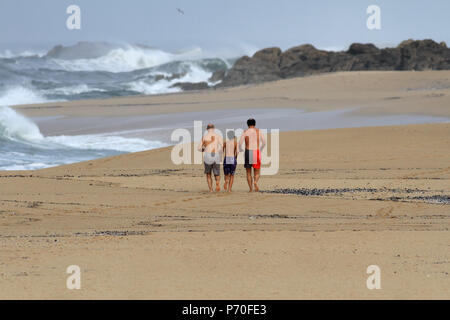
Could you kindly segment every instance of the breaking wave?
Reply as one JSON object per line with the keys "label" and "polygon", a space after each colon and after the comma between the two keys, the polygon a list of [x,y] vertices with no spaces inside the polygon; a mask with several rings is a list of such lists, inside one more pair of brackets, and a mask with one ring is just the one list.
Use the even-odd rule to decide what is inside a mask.
{"label": "breaking wave", "polygon": [[65,136],[44,136],[40,131],[37,125],[29,119],[19,114],[11,108],[4,106],[0,108],[0,170],[20,170],[37,169],[64,164],[82,161],[119,154],[126,152],[134,152],[158,148],[166,145],[158,141],[150,141],[138,138],[126,138],[118,135],[110,134],[83,135]]}
{"label": "breaking wave", "polygon": [[217,84],[211,82],[210,78],[216,70],[227,70],[232,64],[234,59],[229,52],[221,56],[206,52],[197,47],[177,52],[170,52],[155,48],[139,45],[81,42],[72,46],[57,46],[44,54],[31,51],[15,52],[6,50],[0,53],[0,104],[5,105],[86,99],[114,97],[141,94],[155,94],[177,92],[181,90],[175,84],[181,82],[189,82],[193,83],[206,82],[210,85]]}

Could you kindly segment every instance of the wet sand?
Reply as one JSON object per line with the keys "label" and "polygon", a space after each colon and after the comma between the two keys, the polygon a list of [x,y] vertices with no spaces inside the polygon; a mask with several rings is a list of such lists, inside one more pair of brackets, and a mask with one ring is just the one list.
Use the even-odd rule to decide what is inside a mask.
{"label": "wet sand", "polygon": [[203,131],[207,123],[214,122],[216,129],[224,133],[229,129],[246,129],[246,120],[250,117],[258,119],[258,126],[267,130],[277,129],[281,131],[313,130],[373,126],[396,125],[450,122],[450,117],[413,114],[383,115],[378,116],[359,114],[360,108],[352,108],[337,110],[315,111],[309,111],[292,108],[269,108],[263,109],[253,108],[255,109],[229,110],[215,110],[198,112],[185,112],[155,115],[150,115],[115,117],[61,117],[56,120],[52,118],[45,119],[37,118],[33,119],[39,126],[43,134],[48,136],[63,135],[72,135],[95,134],[123,136],[129,138],[141,138],[154,141],[159,141],[167,145],[172,145],[178,142],[171,139],[172,132],[178,128],[188,129],[193,138],[194,121],[201,121]]}

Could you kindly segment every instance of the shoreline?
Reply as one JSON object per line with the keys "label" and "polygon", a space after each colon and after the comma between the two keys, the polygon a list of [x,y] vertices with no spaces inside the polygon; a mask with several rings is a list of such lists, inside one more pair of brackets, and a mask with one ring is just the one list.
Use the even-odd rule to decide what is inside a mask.
{"label": "shoreline", "polygon": [[[87,100],[18,106],[13,107],[16,111],[34,120],[43,136],[70,136],[79,141],[85,149],[85,135],[94,135],[97,147],[104,137],[113,136],[119,138],[112,138],[123,144],[127,144],[127,139],[143,139],[153,147],[160,145],[173,145],[171,134],[175,128],[185,128],[192,134],[194,121],[212,122],[223,132],[227,129],[246,128],[245,120],[251,117],[256,119],[259,127],[265,129],[278,129],[282,131],[294,131],[315,129],[319,130],[323,129],[448,122],[450,118],[450,71],[396,72],[369,71],[332,73],[231,88],[148,96],[135,96],[96,100]],[[45,160],[26,164],[8,165],[10,169],[32,168],[47,166]],[[121,145],[119,153],[130,149],[127,145]],[[139,145],[145,145],[143,141],[131,152],[143,150]],[[111,153],[102,151],[100,156],[107,156]],[[62,162],[67,163],[68,153]]]}
{"label": "shoreline", "polygon": [[[277,107],[286,108],[298,108],[309,111],[319,111],[358,107],[364,109],[361,113],[370,115],[381,114],[402,114],[407,110],[415,114],[442,116],[450,117],[450,111],[442,106],[449,102],[450,82],[450,69],[440,71],[368,71],[340,72],[302,77],[228,88],[208,89],[192,92],[185,92],[150,95],[144,95],[99,99],[42,103],[27,105],[17,105],[12,107],[27,116],[56,116],[60,115],[73,116],[121,116],[125,114],[146,115],[154,115],[184,112],[187,108],[190,112],[222,109],[227,110]],[[421,110],[414,106],[407,106],[411,102],[428,102],[427,111]]]}

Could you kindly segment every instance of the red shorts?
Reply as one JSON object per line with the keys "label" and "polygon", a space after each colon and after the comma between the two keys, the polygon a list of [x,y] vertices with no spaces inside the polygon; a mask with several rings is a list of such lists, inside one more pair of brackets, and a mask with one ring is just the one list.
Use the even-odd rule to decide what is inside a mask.
{"label": "red shorts", "polygon": [[260,150],[247,150],[249,149],[245,150],[245,162],[244,167],[247,168],[252,168],[259,170],[261,167],[261,155]]}

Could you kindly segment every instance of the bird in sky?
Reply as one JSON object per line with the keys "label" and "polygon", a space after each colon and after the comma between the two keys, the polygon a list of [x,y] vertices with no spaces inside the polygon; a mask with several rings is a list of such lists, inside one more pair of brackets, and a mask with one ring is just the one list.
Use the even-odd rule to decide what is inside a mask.
{"label": "bird in sky", "polygon": [[177,10],[180,14],[184,15],[184,11],[179,8],[177,8]]}

